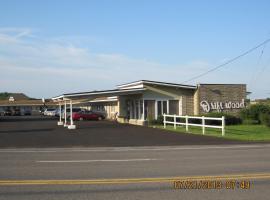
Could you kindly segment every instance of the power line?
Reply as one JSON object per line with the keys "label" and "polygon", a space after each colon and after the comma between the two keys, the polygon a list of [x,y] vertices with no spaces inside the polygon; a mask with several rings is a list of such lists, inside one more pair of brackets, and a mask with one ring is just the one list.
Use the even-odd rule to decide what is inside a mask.
{"label": "power line", "polygon": [[[261,70],[257,70],[257,72],[254,72],[251,80],[249,84],[249,86],[250,88],[254,86],[260,74]],[[263,48],[260,54],[259,58],[257,62],[257,65],[255,66],[258,66],[262,58],[262,56],[264,53],[265,47],[266,49],[266,43],[263,47]],[[263,66],[262,68],[264,68]]]}
{"label": "power line", "polygon": [[266,40],[252,48],[237,56],[220,65],[217,66],[203,73],[189,79],[181,83],[183,84],[199,78],[203,76],[207,75],[207,74],[217,70],[218,69],[233,62],[246,55],[252,52],[262,46],[268,43],[269,41],[270,43],[270,38]]}

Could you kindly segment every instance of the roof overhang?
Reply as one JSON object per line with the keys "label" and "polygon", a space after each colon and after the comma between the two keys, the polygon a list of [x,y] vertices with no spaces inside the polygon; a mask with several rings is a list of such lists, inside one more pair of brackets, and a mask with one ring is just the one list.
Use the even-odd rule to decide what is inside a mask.
{"label": "roof overhang", "polygon": [[104,97],[117,96],[133,94],[140,94],[147,89],[144,88],[139,88],[141,89],[122,89],[112,90],[96,91],[77,93],[73,93],[65,94],[58,96],[52,98],[52,100],[56,102],[66,100],[75,100],[90,101],[95,99],[99,97]]}
{"label": "roof overhang", "polygon": [[129,87],[141,85],[143,86],[143,84],[148,84],[162,86],[175,87],[179,88],[192,89],[197,89],[197,87],[192,85],[187,85],[171,83],[155,81],[145,80],[139,80],[141,81],[137,81],[133,82],[120,85],[116,86],[120,89],[123,88],[127,88]]}

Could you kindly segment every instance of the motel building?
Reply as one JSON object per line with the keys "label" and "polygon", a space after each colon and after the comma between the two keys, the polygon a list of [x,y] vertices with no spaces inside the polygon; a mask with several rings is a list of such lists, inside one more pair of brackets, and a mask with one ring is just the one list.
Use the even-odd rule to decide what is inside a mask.
{"label": "motel building", "polygon": [[[161,115],[165,114],[178,115],[187,115],[191,116],[202,115],[211,112],[218,112],[237,113],[240,109],[245,107],[246,96],[247,94],[245,84],[211,84],[185,85],[181,84],[144,80],[118,85],[116,89],[110,90],[73,93],[65,94],[52,98],[54,102],[58,103],[60,109],[79,107],[98,112],[103,112],[107,119],[117,119],[118,122],[123,123],[128,123],[138,125],[146,125],[149,120],[157,119]],[[58,123],[58,124],[67,126],[71,129],[76,128],[76,127],[71,117],[68,123],[66,118],[63,123],[61,116]]]}
{"label": "motel building", "polygon": [[6,98],[0,100],[0,115],[4,115],[4,112],[8,110],[9,111],[14,112],[15,110],[19,110],[22,116],[27,111],[31,113],[31,115],[38,115],[40,114],[40,110],[45,107],[49,108],[53,108],[57,107],[56,103],[54,102],[50,99],[37,99],[31,98],[22,93],[10,93],[10,95]]}

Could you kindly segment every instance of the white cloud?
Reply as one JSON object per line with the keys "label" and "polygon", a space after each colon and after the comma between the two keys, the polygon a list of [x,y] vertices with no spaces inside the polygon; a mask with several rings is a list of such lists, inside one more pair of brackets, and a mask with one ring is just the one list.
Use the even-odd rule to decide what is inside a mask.
{"label": "white cloud", "polygon": [[[105,89],[113,88],[117,84],[136,80],[145,79],[180,83],[190,78],[207,70],[211,67],[208,62],[201,60],[195,60],[185,64],[181,63],[173,66],[150,61],[143,59],[136,59],[117,53],[110,54],[98,53],[92,51],[86,46],[80,46],[80,39],[85,40],[88,38],[82,37],[63,37],[44,39],[36,36],[31,29],[25,28],[21,29],[17,28],[0,28],[0,68],[2,77],[0,83],[0,91],[16,91],[23,92],[35,97],[49,97],[57,95],[64,92],[75,92],[84,90]],[[229,71],[222,70],[214,74],[210,74],[207,78],[199,79],[203,82],[222,82],[229,83],[238,80],[238,74],[232,76]],[[226,76],[231,79],[225,79]]]}

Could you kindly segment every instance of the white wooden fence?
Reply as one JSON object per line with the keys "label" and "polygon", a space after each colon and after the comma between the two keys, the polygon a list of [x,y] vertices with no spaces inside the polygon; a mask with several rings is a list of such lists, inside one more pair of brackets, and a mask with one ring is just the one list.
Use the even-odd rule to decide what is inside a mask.
{"label": "white wooden fence", "polygon": [[[172,124],[174,125],[174,129],[176,129],[176,126],[179,125],[184,125],[186,129],[187,133],[189,129],[189,126],[193,126],[202,127],[202,133],[204,136],[205,132],[205,128],[212,128],[221,129],[222,131],[222,136],[226,135],[225,134],[225,118],[224,116],[220,118],[208,117],[203,117],[205,116],[200,117],[190,116],[184,116],[172,115],[164,114],[163,117],[164,117],[163,121],[164,125],[164,128],[166,128],[166,124]],[[221,121],[221,125],[220,126],[216,125],[206,125],[206,120],[212,120]],[[201,124],[199,124],[189,123],[189,119],[201,119]],[[185,122],[177,122],[176,118],[185,119]],[[173,121],[167,121],[166,117],[173,118]]]}

